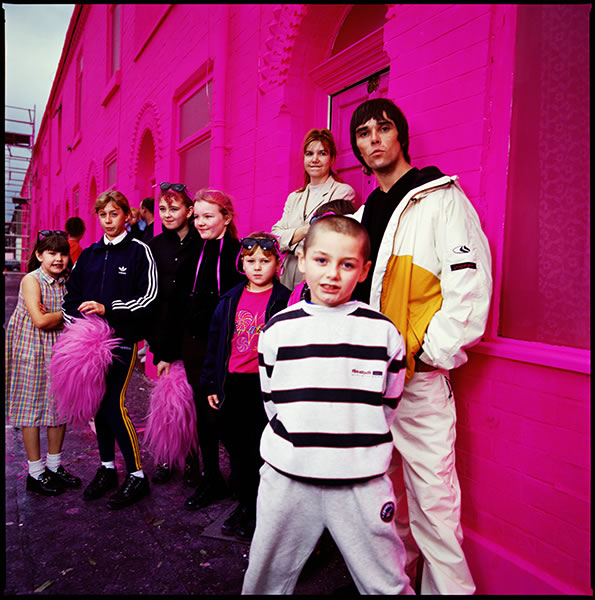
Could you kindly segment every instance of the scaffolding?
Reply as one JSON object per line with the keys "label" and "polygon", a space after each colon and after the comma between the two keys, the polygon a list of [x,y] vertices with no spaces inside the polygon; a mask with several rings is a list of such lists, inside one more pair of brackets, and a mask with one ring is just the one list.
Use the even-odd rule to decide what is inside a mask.
{"label": "scaffolding", "polygon": [[30,236],[30,216],[32,181],[31,176],[27,177],[32,160],[35,137],[35,105],[32,109],[5,105],[5,257],[4,270],[23,271],[29,254],[28,243]]}

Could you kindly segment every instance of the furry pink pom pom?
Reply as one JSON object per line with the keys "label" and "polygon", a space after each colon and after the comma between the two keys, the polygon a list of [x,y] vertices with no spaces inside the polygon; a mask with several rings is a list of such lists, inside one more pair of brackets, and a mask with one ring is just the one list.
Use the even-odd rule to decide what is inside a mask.
{"label": "furry pink pom pom", "polygon": [[177,466],[183,468],[187,454],[192,449],[197,450],[197,421],[195,404],[193,398],[193,390],[188,382],[182,360],[178,360],[171,364],[168,375],[162,375],[158,380],[151,394],[149,410],[144,438],[145,444],[158,463],[166,462],[171,466]]}
{"label": "furry pink pom pom", "polygon": [[66,324],[65,329],[53,347],[49,367],[50,392],[53,392],[56,412],[72,425],[87,425],[90,419],[95,417],[106,389],[106,374],[113,361],[113,350],[123,340],[114,337],[114,331],[104,319],[95,315],[87,315],[82,318],[76,319],[70,324]]}

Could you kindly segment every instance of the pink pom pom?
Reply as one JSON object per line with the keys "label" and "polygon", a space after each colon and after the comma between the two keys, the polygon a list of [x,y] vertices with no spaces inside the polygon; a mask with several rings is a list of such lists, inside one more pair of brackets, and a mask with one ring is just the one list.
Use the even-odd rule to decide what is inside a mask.
{"label": "pink pom pom", "polygon": [[106,390],[106,374],[113,361],[113,350],[123,340],[114,337],[114,331],[105,320],[95,315],[88,315],[75,320],[70,324],[66,324],[65,329],[53,347],[49,367],[50,390],[53,394],[57,413],[73,425],[86,425],[96,414]]}
{"label": "pink pom pom", "polygon": [[158,380],[151,394],[149,410],[144,438],[144,442],[158,463],[165,462],[172,466],[183,468],[186,456],[191,449],[197,450],[197,431],[196,410],[193,398],[193,390],[188,382],[182,361],[178,360],[171,364],[168,375],[162,375]]}

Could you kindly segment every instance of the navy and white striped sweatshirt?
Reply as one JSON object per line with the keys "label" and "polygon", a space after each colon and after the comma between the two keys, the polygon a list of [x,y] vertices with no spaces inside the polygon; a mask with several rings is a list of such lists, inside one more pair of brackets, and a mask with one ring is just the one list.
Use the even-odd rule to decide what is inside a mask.
{"label": "navy and white striped sweatshirt", "polygon": [[148,246],[128,233],[119,243],[106,245],[103,237],[97,242],[84,249],[76,263],[66,283],[66,293],[63,300],[62,312],[66,321],[82,317],[77,308],[84,301],[92,300],[102,303],[106,309],[105,318],[115,332],[115,337],[121,337],[128,342],[136,342],[145,338],[152,308],[157,296],[157,273],[154,259]]}
{"label": "navy and white striped sweatshirt", "polygon": [[305,478],[322,483],[347,483],[382,475],[387,471],[392,457],[393,446],[390,428],[402,393],[405,375],[405,348],[401,335],[389,319],[362,302],[351,301],[336,307],[328,307],[309,303],[303,300],[274,315],[261,332],[258,345],[261,388],[269,422],[263,433],[260,447],[262,458],[274,468],[291,477]]}

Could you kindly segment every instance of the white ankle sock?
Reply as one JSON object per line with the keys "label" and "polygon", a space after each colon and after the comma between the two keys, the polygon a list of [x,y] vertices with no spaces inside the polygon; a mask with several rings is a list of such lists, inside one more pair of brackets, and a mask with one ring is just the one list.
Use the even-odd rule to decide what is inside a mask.
{"label": "white ankle sock", "polygon": [[113,461],[101,461],[101,465],[109,469],[115,469],[115,462]]}
{"label": "white ankle sock", "polygon": [[29,461],[28,462],[29,475],[35,479],[39,479],[41,475],[45,470],[45,465],[42,458],[38,460],[33,462]]}
{"label": "white ankle sock", "polygon": [[56,472],[61,463],[61,458],[62,454],[61,452],[57,454],[47,454],[46,459],[46,464],[47,468],[54,472]]}
{"label": "white ankle sock", "polygon": [[145,478],[144,473],[142,469],[135,472],[132,472],[131,475],[132,475],[139,478]]}

